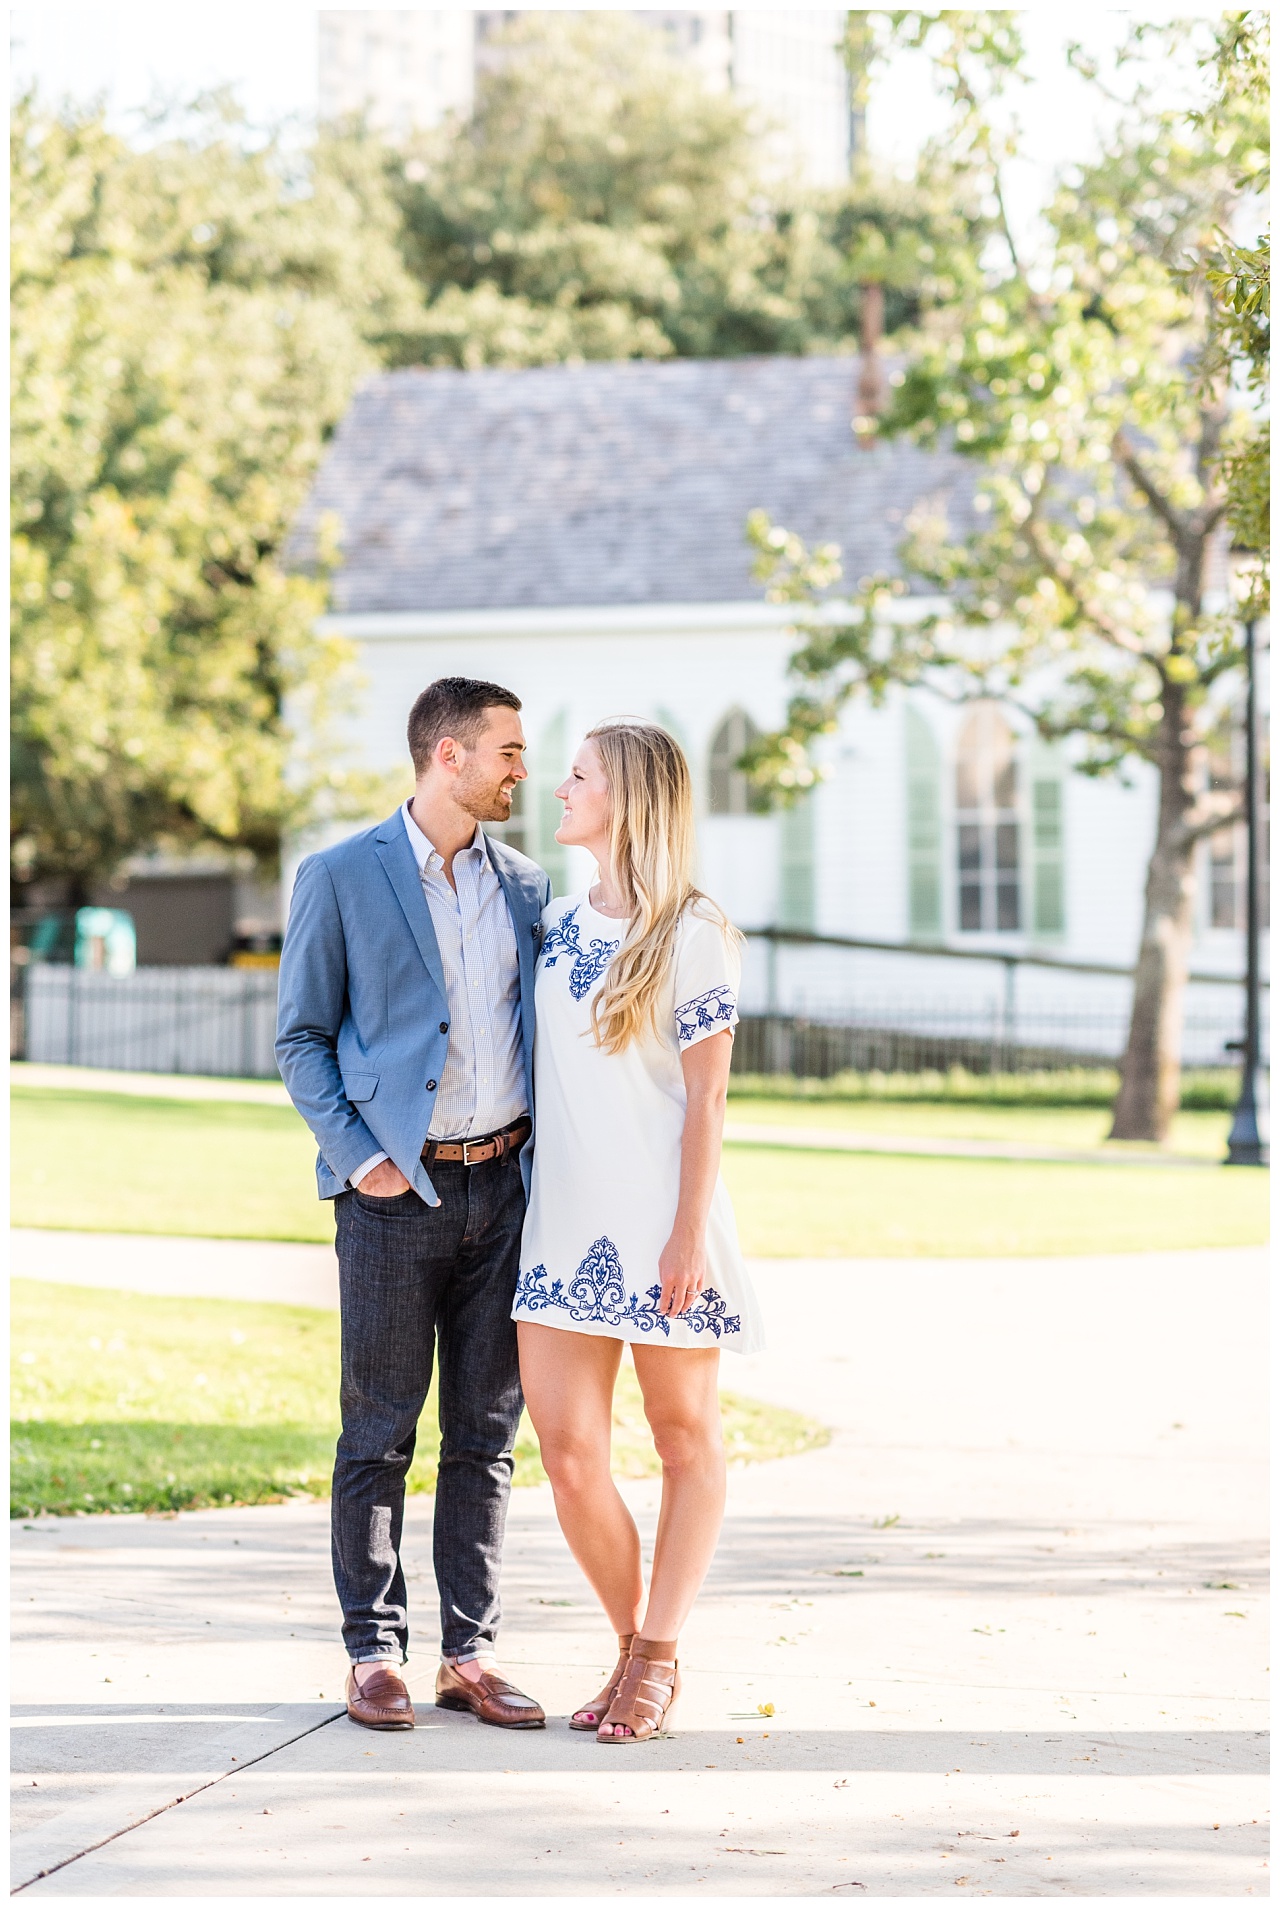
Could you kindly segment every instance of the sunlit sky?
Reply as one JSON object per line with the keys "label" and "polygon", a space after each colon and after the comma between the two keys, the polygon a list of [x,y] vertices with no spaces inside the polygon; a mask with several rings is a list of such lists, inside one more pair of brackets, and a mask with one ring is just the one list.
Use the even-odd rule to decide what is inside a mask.
{"label": "sunlit sky", "polygon": [[[294,119],[301,129],[316,112],[316,9],[290,3],[205,5],[176,0],[160,6],[140,0],[133,4],[19,7],[10,14],[14,84],[34,77],[45,92],[84,99],[102,94],[116,119],[126,124],[134,111],[159,94],[181,98],[222,84],[232,86],[254,122]],[[1069,69],[1065,52],[1069,38],[1102,55],[1122,38],[1130,20],[1166,17],[1176,9],[1146,6],[1139,12],[1053,4],[1022,10],[1021,20],[1030,51],[1031,84],[1016,90],[1016,109],[1023,126],[1026,163],[1012,184],[1021,223],[1059,166],[1089,156],[1097,141],[1096,98]],[[869,112],[868,137],[873,153],[903,166],[924,138],[944,125],[944,107],[934,92],[923,56],[903,56],[879,79]],[[1177,8],[1206,18],[1211,8]]]}

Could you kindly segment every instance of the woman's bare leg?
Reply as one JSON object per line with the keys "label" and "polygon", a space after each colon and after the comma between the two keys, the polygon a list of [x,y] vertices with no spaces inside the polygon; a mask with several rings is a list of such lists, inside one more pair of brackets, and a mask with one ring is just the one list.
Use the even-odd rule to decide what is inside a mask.
{"label": "woman's bare leg", "polygon": [[636,1526],[614,1484],[610,1468],[612,1403],[622,1349],[620,1341],[517,1321],[522,1386],[554,1496],[559,1523],[571,1551],[595,1591],[616,1633],[624,1634],[636,1631],[643,1590],[639,1537]]}
{"label": "woman's bare leg", "polygon": [[663,1487],[648,1601],[642,1625],[644,1635],[656,1639],[678,1638],[714,1555],[723,1516],[726,1488],[726,1472],[718,1391],[719,1350],[633,1345],[633,1355],[648,1420],[663,1469]]}
{"label": "woman's bare leg", "polygon": [[650,1640],[677,1640],[714,1555],[724,1511],[726,1476],[718,1393],[719,1349],[679,1349],[636,1344],[632,1350],[647,1417],[663,1468],[663,1487],[648,1602],[639,1630]]}

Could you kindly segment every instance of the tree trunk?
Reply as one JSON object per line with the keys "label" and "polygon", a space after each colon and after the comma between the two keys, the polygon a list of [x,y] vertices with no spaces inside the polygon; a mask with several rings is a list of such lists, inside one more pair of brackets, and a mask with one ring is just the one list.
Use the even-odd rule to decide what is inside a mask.
{"label": "tree trunk", "polygon": [[1193,742],[1186,730],[1184,696],[1174,685],[1166,685],[1162,726],[1161,781],[1157,835],[1148,870],[1142,939],[1135,971],[1130,1025],[1110,1139],[1163,1143],[1179,1104],[1183,1012],[1196,894],[1195,840],[1187,821],[1196,801]]}

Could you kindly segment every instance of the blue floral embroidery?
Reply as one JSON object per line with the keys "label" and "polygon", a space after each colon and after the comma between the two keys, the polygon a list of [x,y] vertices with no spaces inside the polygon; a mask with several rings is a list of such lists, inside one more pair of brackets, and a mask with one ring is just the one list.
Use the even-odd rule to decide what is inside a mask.
{"label": "blue floral embroidery", "polygon": [[579,925],[574,908],[546,932],[542,950],[545,968],[553,967],[562,956],[569,956],[573,963],[569,979],[570,992],[575,1000],[581,1001],[604,971],[618,946],[618,941],[593,938],[585,949],[581,946]]}
{"label": "blue floral embroidery", "polygon": [[720,1024],[732,1026],[736,1013],[736,996],[730,987],[722,984],[674,1009],[680,1043],[689,1042],[702,1032],[717,1029]]}
{"label": "blue floral embroidery", "polygon": [[[558,1277],[548,1287],[546,1266],[541,1264],[520,1273],[514,1309],[534,1313],[551,1308],[564,1309],[575,1323],[598,1322],[615,1328],[623,1324],[647,1334],[657,1331],[669,1338],[672,1321],[657,1309],[662,1286],[651,1286],[642,1301],[635,1293],[627,1293],[623,1269],[616,1247],[606,1235],[594,1242],[566,1286]],[[741,1331],[741,1315],[728,1313],[725,1300],[712,1287],[707,1287],[690,1310],[677,1320],[698,1335],[706,1332],[718,1339]]]}

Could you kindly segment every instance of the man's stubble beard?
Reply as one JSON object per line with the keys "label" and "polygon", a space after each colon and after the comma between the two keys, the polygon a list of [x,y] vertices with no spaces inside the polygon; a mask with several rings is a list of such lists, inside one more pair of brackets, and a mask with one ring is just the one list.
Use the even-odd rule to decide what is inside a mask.
{"label": "man's stubble beard", "polygon": [[503,793],[507,782],[505,775],[496,787],[481,771],[464,768],[455,787],[454,798],[458,805],[478,822],[505,822],[511,815],[511,799]]}

